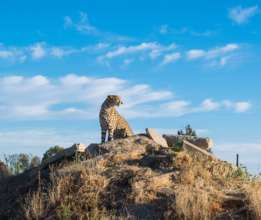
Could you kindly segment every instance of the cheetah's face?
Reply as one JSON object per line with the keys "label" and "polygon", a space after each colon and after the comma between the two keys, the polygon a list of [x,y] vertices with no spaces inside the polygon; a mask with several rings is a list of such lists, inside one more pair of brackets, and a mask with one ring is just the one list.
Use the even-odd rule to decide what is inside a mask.
{"label": "cheetah's face", "polygon": [[120,106],[118,105],[123,104],[123,102],[122,102],[120,97],[116,95],[108,95],[107,99],[108,99],[111,104],[113,105]]}

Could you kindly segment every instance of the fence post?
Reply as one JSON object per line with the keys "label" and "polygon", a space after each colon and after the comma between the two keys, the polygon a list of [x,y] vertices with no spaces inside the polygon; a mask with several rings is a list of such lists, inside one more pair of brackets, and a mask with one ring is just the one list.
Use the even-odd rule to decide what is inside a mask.
{"label": "fence post", "polygon": [[239,167],[239,154],[236,154],[236,166]]}

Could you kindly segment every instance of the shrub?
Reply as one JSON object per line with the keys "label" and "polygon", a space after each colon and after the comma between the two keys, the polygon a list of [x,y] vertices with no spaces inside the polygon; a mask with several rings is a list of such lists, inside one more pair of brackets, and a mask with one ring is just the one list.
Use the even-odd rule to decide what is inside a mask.
{"label": "shrub", "polygon": [[64,148],[57,145],[55,146],[50,148],[44,153],[42,161],[43,162],[51,158],[52,157],[56,154],[60,152],[64,151]]}

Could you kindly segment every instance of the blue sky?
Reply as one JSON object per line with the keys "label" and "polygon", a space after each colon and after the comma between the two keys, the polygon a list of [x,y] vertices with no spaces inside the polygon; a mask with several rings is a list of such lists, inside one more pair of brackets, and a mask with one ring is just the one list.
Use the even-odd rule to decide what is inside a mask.
{"label": "blue sky", "polygon": [[51,146],[57,144],[67,147],[76,142],[88,143],[99,141],[98,111],[101,103],[107,94],[120,94],[125,104],[119,110],[128,120],[136,132],[143,132],[146,127],[155,127],[162,133],[172,133],[190,123],[200,135],[212,137],[216,145],[214,150],[223,159],[234,161],[236,152],[240,154],[241,162],[249,167],[250,171],[257,172],[261,170],[261,161],[259,157],[261,150],[260,122],[261,118],[260,106],[261,28],[261,11],[258,1],[211,1],[181,1],[103,1],[99,0],[93,1],[19,1],[10,0],[0,4],[0,90],[1,94],[0,103],[1,118],[0,133],[0,153],[27,152],[40,155]]}

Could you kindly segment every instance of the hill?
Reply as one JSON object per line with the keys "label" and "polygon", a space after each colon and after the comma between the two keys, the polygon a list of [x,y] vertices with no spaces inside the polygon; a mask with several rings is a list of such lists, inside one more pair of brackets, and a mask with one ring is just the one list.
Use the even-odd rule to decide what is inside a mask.
{"label": "hill", "polygon": [[140,219],[188,219],[192,220],[223,219],[261,219],[261,185],[259,181],[249,176],[244,170],[237,168],[226,162],[211,157],[207,157],[188,151],[175,152],[170,148],[162,147],[145,135],[138,135],[124,139],[120,139],[102,144],[93,144],[88,147],[86,160],[79,162],[63,160],[56,164],[34,168],[19,175],[6,178],[0,182],[0,219]]}

